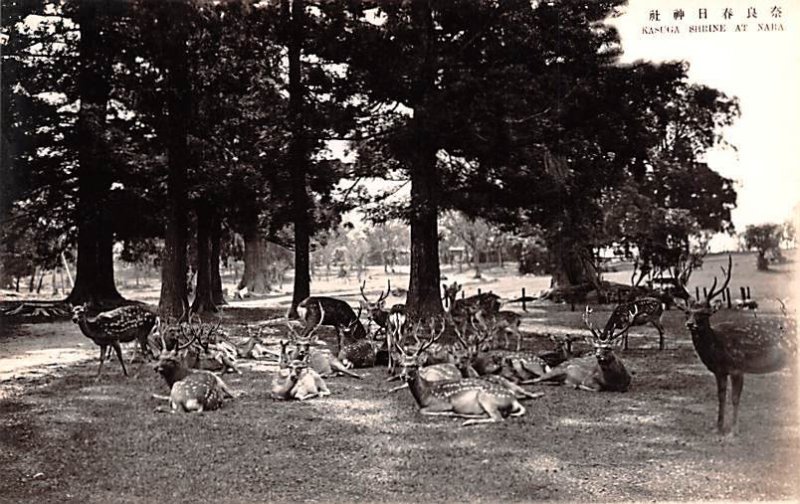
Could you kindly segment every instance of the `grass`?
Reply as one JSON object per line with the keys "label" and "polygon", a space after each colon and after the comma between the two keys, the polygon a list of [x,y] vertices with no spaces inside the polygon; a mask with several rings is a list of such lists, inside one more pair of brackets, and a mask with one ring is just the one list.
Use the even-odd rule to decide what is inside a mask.
{"label": "grass", "polygon": [[[561,387],[531,387],[545,392],[544,398],[526,402],[527,415],[498,424],[461,428],[457,419],[421,417],[409,392],[389,395],[383,369],[360,370],[366,379],[334,378],[327,381],[333,396],[305,403],[273,402],[269,397],[272,368],[245,361],[243,375],[226,375],[227,382],[246,394],[218,411],[195,415],[155,413],[152,393],[166,393],[166,386],[150,367],[143,367],[138,377],[124,378],[117,363],[108,364],[100,381],[93,381],[97,360],[69,366],[58,374],[27,383],[23,392],[0,402],[0,502],[264,502],[331,502],[532,501],[771,500],[800,498],[800,428],[797,375],[788,370],[770,375],[746,377],[740,418],[741,434],[733,440],[715,435],[716,393],[713,378],[696,357],[681,313],[673,309],[665,314],[667,350],[659,351],[654,328],[634,328],[629,351],[618,353],[634,376],[630,392],[594,394]],[[526,347],[537,350],[549,347],[549,342],[535,333],[583,331],[579,313],[558,306],[544,306],[525,314]],[[274,317],[282,310],[227,308],[223,327],[240,336],[242,324]],[[746,279],[754,292],[780,295],[789,283],[785,274]],[[713,321],[752,317],[750,312],[721,311]],[[711,264],[694,276],[699,281],[709,280],[717,266]],[[611,307],[595,310],[601,324]],[[735,271],[745,272],[745,265],[734,265]]]}

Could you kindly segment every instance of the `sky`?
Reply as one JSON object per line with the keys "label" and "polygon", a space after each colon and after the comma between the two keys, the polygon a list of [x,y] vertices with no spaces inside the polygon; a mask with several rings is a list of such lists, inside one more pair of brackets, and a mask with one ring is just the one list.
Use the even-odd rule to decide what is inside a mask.
{"label": "sky", "polygon": [[[622,62],[684,60],[690,64],[689,77],[691,81],[706,84],[740,99],[741,117],[725,133],[726,140],[737,147],[737,151],[718,149],[708,155],[708,164],[721,174],[736,181],[738,205],[731,215],[737,230],[742,231],[748,224],[786,221],[800,200],[800,0],[630,0],[622,15],[612,21],[621,35],[624,53]],[[726,32],[700,33],[690,31],[690,26],[726,24]],[[679,33],[643,34],[643,28],[658,26],[676,26]],[[758,31],[758,24],[780,23],[785,31]],[[713,248],[726,248],[730,241],[718,236]],[[683,20],[674,20],[673,13],[677,8],[685,11]],[[781,11],[781,18],[772,18],[771,9],[777,6]],[[700,21],[698,9],[707,9],[707,18]],[[756,18],[747,19],[748,8],[755,8]],[[659,21],[649,21],[653,10],[658,10]],[[735,31],[736,26],[745,24],[746,31]],[[725,9],[730,9],[730,19],[725,19]]]}

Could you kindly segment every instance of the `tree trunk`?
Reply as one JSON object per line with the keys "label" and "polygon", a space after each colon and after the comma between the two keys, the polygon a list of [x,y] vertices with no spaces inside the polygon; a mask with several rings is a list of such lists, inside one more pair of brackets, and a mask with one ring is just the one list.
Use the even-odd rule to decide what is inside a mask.
{"label": "tree trunk", "polygon": [[757,257],[757,270],[762,271],[769,271],[769,262],[766,256],[766,252],[759,251]]}
{"label": "tree trunk", "polygon": [[410,158],[411,196],[410,206],[411,246],[411,263],[407,307],[409,316],[413,319],[421,319],[439,315],[443,311],[440,292],[439,241],[438,231],[439,183],[436,162],[437,147],[434,138],[437,130],[430,119],[435,106],[433,94],[436,65],[433,43],[435,34],[432,13],[428,4],[424,2],[412,2],[412,20],[419,37],[418,49],[421,62],[421,71],[414,85],[414,110],[411,126],[415,139],[415,151]]}
{"label": "tree trunk", "polygon": [[33,267],[29,283],[29,293],[33,293],[34,291],[36,278],[36,274],[37,270],[36,266],[33,266]]}
{"label": "tree trunk", "polygon": [[212,213],[211,230],[211,255],[210,260],[211,292],[212,300],[216,307],[226,304],[223,294],[220,267],[221,233],[222,235],[221,222],[219,212],[215,211]]}
{"label": "tree trunk", "polygon": [[213,312],[218,312],[212,298],[211,263],[211,230],[214,210],[208,202],[203,200],[197,203],[196,207],[197,225],[196,243],[197,253],[197,279],[194,299],[192,305],[192,313]]}
{"label": "tree trunk", "polygon": [[294,266],[295,270],[292,302],[288,314],[289,318],[298,318],[297,305],[310,294],[310,241],[311,225],[309,211],[310,204],[306,179],[308,167],[308,157],[303,119],[304,85],[302,78],[301,60],[303,37],[305,1],[301,0],[293,0],[291,3],[290,36],[288,47],[289,75],[289,116],[291,131],[291,137],[289,147],[289,169],[291,173],[291,185],[294,220],[294,243],[295,249]]}
{"label": "tree trunk", "polygon": [[95,303],[122,299],[114,284],[113,262],[111,262],[113,235],[104,203],[108,198],[111,181],[105,154],[106,109],[110,91],[108,80],[111,60],[101,34],[104,14],[108,7],[107,2],[80,2],[78,16],[80,34],[79,47],[81,65],[78,80],[79,95],[81,104],[78,116],[77,131],[79,149],[78,156],[78,199],[76,207],[78,230],[78,255],[75,281],[71,292],[66,301],[73,304],[88,302]]}
{"label": "tree trunk", "polygon": [[189,79],[186,46],[187,35],[180,25],[180,21],[176,25],[172,23],[174,16],[180,17],[182,4],[178,3],[171,3],[164,6],[163,15],[164,35],[166,39],[167,64],[168,68],[167,95],[168,128],[166,141],[168,154],[168,165],[167,192],[169,208],[165,236],[165,245],[162,259],[161,288],[159,311],[163,318],[184,318],[188,313],[188,300],[186,280],[187,270],[187,227],[188,223],[187,208],[187,165],[189,160],[187,138],[191,109],[191,90]]}
{"label": "tree trunk", "polygon": [[267,251],[266,242],[257,226],[255,219],[244,231],[245,252],[244,257],[244,270],[242,278],[237,286],[237,290],[241,290],[245,288],[250,292],[255,293],[266,293],[271,291],[271,286],[269,282],[269,259]]}
{"label": "tree trunk", "polygon": [[552,271],[552,277],[551,288],[561,288],[589,284],[599,285],[599,279],[595,271],[586,264],[585,251],[581,245],[554,237],[548,241],[548,250]]}

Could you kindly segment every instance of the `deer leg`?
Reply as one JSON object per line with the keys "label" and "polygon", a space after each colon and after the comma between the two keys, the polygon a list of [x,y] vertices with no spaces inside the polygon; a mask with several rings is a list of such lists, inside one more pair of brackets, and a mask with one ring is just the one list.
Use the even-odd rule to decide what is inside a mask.
{"label": "deer leg", "polygon": [[113,347],[116,354],[121,365],[125,376],[128,376],[128,374],[123,360],[122,353],[120,345],[118,341],[113,341],[112,343],[112,347]]}
{"label": "deer leg", "polygon": [[652,323],[658,331],[659,335],[659,350],[664,350],[665,346],[664,341],[664,329],[662,324],[658,321],[653,321]]}
{"label": "deer leg", "polygon": [[623,334],[623,350],[628,350],[628,330],[626,329]]}
{"label": "deer leg", "polygon": [[720,434],[724,432],[725,414],[727,391],[727,382],[728,376],[725,374],[715,374],[717,384],[718,404],[718,411],[717,430]]}
{"label": "deer leg", "polygon": [[733,435],[737,434],[738,430],[738,413],[740,398],[743,388],[743,375],[736,374],[731,376],[731,384],[732,388],[731,392],[733,409],[730,433]]}
{"label": "deer leg", "polygon": [[460,425],[465,426],[487,423],[494,423],[502,421],[503,417],[499,411],[497,405],[493,400],[494,398],[490,396],[488,397],[482,393],[477,396],[477,401],[488,417],[470,419],[465,421]]}
{"label": "deer leg", "polygon": [[100,362],[96,378],[97,379],[99,378],[102,370],[106,355],[107,347],[106,345],[100,345]]}
{"label": "deer leg", "polygon": [[515,333],[516,337],[516,347],[514,351],[519,352],[521,348],[521,338],[522,336],[518,326],[516,327],[513,332]]}
{"label": "deer leg", "polygon": [[218,386],[223,393],[225,395],[231,398],[237,398],[234,392],[219,376],[212,374],[216,380]]}

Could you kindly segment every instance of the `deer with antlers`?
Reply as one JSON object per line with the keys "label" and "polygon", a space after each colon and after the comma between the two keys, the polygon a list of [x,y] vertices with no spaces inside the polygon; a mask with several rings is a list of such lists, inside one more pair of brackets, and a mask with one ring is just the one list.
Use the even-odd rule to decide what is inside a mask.
{"label": "deer with antlers", "polygon": [[626,392],[630,386],[631,376],[620,359],[614,353],[612,347],[615,342],[629,326],[636,316],[636,306],[628,313],[627,322],[620,331],[613,333],[601,332],[596,329],[590,319],[591,309],[587,306],[583,316],[584,323],[590,331],[592,338],[587,340],[594,348],[594,355],[568,360],[557,366],[549,372],[537,378],[521,382],[521,384],[536,383],[549,383],[566,384],[579,389],[596,392],[605,391]]}
{"label": "deer with antlers", "polygon": [[[694,347],[701,361],[715,375],[718,395],[718,413],[716,429],[721,434],[735,434],[738,430],[738,412],[745,374],[764,374],[779,371],[793,361],[797,353],[797,336],[795,331],[778,318],[755,317],[711,325],[710,318],[716,311],[712,301],[723,292],[730,282],[732,270],[732,259],[729,254],[727,268],[721,267],[725,279],[721,287],[717,289],[718,280],[716,276],[704,302],[696,302],[692,299],[685,305],[677,304],[687,315],[686,325],[691,334]],[[731,399],[733,410],[730,426],[726,426],[727,387],[729,377],[731,384]]]}
{"label": "deer with antlers", "polygon": [[[464,378],[479,378],[502,386],[515,394],[518,400],[539,398],[543,393],[530,393],[502,374],[503,370],[502,359],[499,366],[487,365],[482,357],[487,355],[491,357],[497,354],[487,354],[485,344],[495,338],[496,327],[484,323],[473,317],[469,322],[469,327],[465,322],[460,327],[454,324],[454,329],[462,349],[458,365]],[[518,358],[515,362],[519,365],[523,358]],[[496,363],[495,359],[490,359],[489,362]],[[544,370],[539,373],[543,374]]]}
{"label": "deer with antlers", "polygon": [[445,331],[446,325],[442,320],[441,327],[437,329],[432,320],[428,339],[422,343],[415,353],[410,355],[399,345],[395,343],[397,349],[402,357],[401,370],[401,378],[407,383],[418,405],[421,414],[431,416],[453,416],[467,419],[461,424],[464,426],[502,421],[505,416],[521,416],[525,414],[525,408],[516,398],[513,392],[500,385],[481,379],[471,378],[433,382],[427,380],[420,374],[418,356],[428,347],[437,341]]}
{"label": "deer with antlers", "polygon": [[[339,375],[344,375],[359,379],[363,378],[348,369],[347,365],[334,355],[330,350],[316,347],[317,341],[315,333],[322,324],[318,324],[304,337],[297,333],[288,323],[287,325],[290,337],[289,341],[281,340],[281,356],[279,361],[282,367],[286,367],[289,362],[298,361],[307,362],[310,368],[323,377],[327,377]],[[295,348],[291,351],[286,350],[290,342]]]}
{"label": "deer with antlers", "polygon": [[191,369],[187,364],[187,356],[183,351],[189,348],[196,340],[196,333],[184,344],[180,344],[176,341],[175,346],[168,350],[162,334],[161,340],[162,346],[158,362],[154,368],[165,380],[170,389],[170,396],[153,395],[158,399],[169,400],[171,412],[201,412],[221,408],[225,397],[235,398],[236,394],[230,389],[220,377],[210,371],[204,370]]}
{"label": "deer with antlers", "polygon": [[[387,364],[390,369],[393,367],[393,358],[391,350],[393,347],[392,341],[398,339],[406,323],[405,304],[395,304],[388,310],[385,309],[385,301],[392,291],[390,280],[387,280],[387,290],[380,293],[378,299],[373,302],[369,300],[364,291],[366,279],[360,287],[360,291],[363,301],[360,301],[360,309],[366,310],[369,321],[376,323],[385,336],[386,340],[386,348],[388,355],[388,360]],[[348,326],[348,332],[353,331]]]}

